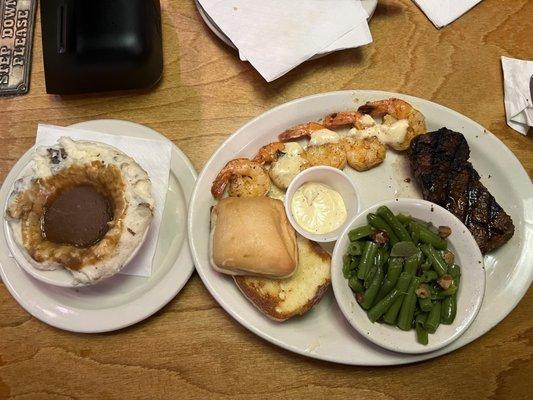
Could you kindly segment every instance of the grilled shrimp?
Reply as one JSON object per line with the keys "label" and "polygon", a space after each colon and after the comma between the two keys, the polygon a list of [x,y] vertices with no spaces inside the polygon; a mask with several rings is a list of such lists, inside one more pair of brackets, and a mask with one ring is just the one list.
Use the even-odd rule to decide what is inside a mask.
{"label": "grilled shrimp", "polygon": [[281,142],[273,142],[261,147],[256,155],[252,160],[260,164],[271,163],[277,160],[284,151],[285,147],[285,143]]}
{"label": "grilled shrimp", "polygon": [[359,107],[358,111],[365,114],[369,114],[373,117],[384,117],[388,115],[393,117],[398,120],[405,119],[408,121],[408,126],[406,135],[404,141],[399,144],[391,146],[395,149],[400,151],[408,149],[413,138],[426,132],[425,117],[408,103],[400,99],[394,98],[368,102],[364,105]]}
{"label": "grilled shrimp", "polygon": [[304,138],[305,137],[311,139],[303,157],[307,162],[307,167],[322,165],[330,166],[335,168],[342,169],[346,166],[346,154],[340,141],[340,137],[337,133],[326,128],[321,124],[314,122],[303,124],[290,128],[278,136],[282,142]]}
{"label": "grilled shrimp", "polygon": [[348,165],[358,171],[363,171],[368,170],[380,164],[386,158],[386,145],[384,144],[375,137],[371,137],[362,139],[356,139],[352,137],[344,137],[342,141],[346,154]]}
{"label": "grilled shrimp", "polygon": [[286,190],[292,180],[301,170],[305,169],[307,162],[304,157],[305,151],[298,143],[292,142],[285,143],[281,142],[275,142],[263,146],[253,160],[261,164],[271,164],[268,173],[273,183],[280,189]]}
{"label": "grilled shrimp", "polygon": [[330,114],[324,117],[324,126],[329,129],[340,128],[347,126],[353,126],[357,129],[361,130],[369,126],[374,122],[370,123],[365,121],[365,116],[361,113],[357,111],[350,111],[346,112],[339,112]]}
{"label": "grilled shrimp", "polygon": [[240,158],[229,161],[216,177],[212,185],[211,192],[214,197],[218,199],[222,196],[229,181],[230,184],[228,191],[229,196],[234,197],[258,197],[266,195],[270,188],[270,179],[267,173],[259,163],[245,158]]}
{"label": "grilled shrimp", "polygon": [[279,140],[282,142],[286,142],[291,140],[295,140],[307,137],[310,138],[313,132],[319,131],[325,129],[324,125],[314,122],[310,122],[308,123],[300,124],[292,127],[288,129],[279,135]]}

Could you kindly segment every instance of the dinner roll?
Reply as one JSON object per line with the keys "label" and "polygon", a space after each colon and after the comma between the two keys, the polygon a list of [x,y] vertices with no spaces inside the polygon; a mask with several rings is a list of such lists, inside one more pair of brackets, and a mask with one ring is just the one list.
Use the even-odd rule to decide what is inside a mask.
{"label": "dinner roll", "polygon": [[219,201],[212,211],[211,216],[211,263],[214,269],[222,273],[233,275],[250,275],[277,278],[285,278],[291,276],[294,272],[298,263],[298,252],[295,232],[287,219],[282,201],[264,197],[228,197]]}

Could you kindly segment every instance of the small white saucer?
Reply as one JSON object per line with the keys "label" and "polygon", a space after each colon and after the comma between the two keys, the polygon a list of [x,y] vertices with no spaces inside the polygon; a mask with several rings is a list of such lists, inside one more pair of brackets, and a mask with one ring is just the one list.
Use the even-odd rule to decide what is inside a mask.
{"label": "small white saucer", "polygon": [[[9,252],[4,231],[0,231],[0,276],[7,288],[20,305],[35,317],[48,324],[68,331],[91,333],[112,331],[123,328],[143,320],[157,311],[175,297],[188,280],[194,269],[188,242],[186,221],[189,201],[196,179],[196,173],[188,158],[174,145],[172,151],[169,185],[153,266],[152,274],[149,278],[118,274],[93,286],[71,288],[54,286],[36,280],[21,268],[17,264]],[[155,139],[169,140],[150,128],[130,122],[117,120],[96,120],[80,123],[73,126],[105,133]],[[11,170],[0,190],[0,204],[3,206],[7,200],[14,181],[32,157],[34,149],[29,149]]]}

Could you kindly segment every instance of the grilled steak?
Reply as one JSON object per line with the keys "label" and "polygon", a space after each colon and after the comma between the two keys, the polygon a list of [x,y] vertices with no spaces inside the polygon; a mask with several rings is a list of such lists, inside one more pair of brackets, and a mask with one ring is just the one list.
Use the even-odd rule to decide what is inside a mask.
{"label": "grilled steak", "polygon": [[514,235],[514,226],[510,217],[502,208],[481,182],[479,175],[468,160],[470,151],[464,135],[442,127],[437,131],[416,137],[412,140],[409,156],[411,171],[421,186],[424,199],[444,207],[460,219],[470,231],[474,237],[482,253],[486,253],[499,247],[506,243]]}

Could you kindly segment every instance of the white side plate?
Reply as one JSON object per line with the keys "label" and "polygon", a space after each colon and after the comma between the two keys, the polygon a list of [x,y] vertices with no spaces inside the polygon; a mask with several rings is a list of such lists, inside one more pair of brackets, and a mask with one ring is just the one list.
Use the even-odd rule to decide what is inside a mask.
{"label": "white side plate", "polygon": [[[528,289],[533,277],[533,188],[526,172],[513,154],[499,139],[472,120],[452,110],[427,100],[395,93],[376,91],[342,91],[321,94],[295,100],[270,110],[246,124],[225,141],[206,164],[198,179],[191,201],[188,222],[189,238],[197,270],[207,288],[224,309],[240,323],[258,335],[283,348],[312,357],[341,363],[363,365],[390,365],[414,362],[438,356],[463,346],[482,335],[503,319],[516,305]],[[513,238],[501,248],[485,256],[486,282],[485,300],[476,320],[458,340],[436,352],[420,355],[400,354],[381,349],[354,331],[346,321],[330,293],[312,310],[304,316],[280,324],[265,318],[244,298],[231,279],[212,270],[208,260],[209,209],[215,203],[210,193],[211,184],[217,173],[231,158],[253,156],[262,145],[277,140],[277,135],[290,126],[319,119],[331,112],[355,109],[365,101],[397,97],[409,102],[424,114],[430,131],[446,126],[465,135],[471,150],[471,161],[481,176],[482,181],[513,220],[516,228]],[[410,176],[407,157],[388,150],[386,161],[378,167],[366,172],[359,173],[349,169],[345,170],[357,184],[363,209],[377,202],[398,197],[421,198],[415,181],[405,182]]]}
{"label": "white side plate", "polygon": [[[18,266],[9,253],[4,232],[0,232],[0,276],[13,297],[33,316],[48,324],[64,330],[90,333],[111,331],[126,327],[147,318],[165,305],[178,293],[188,280],[194,269],[187,240],[186,219],[189,198],[195,183],[196,173],[188,158],[175,146],[173,145],[169,185],[151,278],[146,278],[119,274],[93,286],[74,288],[66,288],[48,285],[35,279]],[[106,133],[147,138],[168,140],[150,128],[130,122],[115,120],[94,120],[73,125],[73,126]],[[0,191],[0,202],[4,206],[14,180],[33,155],[31,148],[15,165],[8,175]]]}

